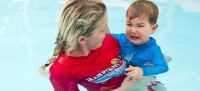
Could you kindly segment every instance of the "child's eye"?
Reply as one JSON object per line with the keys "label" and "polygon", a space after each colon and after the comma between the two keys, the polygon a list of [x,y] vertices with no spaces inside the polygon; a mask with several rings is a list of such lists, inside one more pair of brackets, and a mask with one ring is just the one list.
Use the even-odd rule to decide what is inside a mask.
{"label": "child's eye", "polygon": [[132,24],[126,23],[127,26],[132,26]]}
{"label": "child's eye", "polygon": [[138,25],[138,27],[145,27],[142,25]]}

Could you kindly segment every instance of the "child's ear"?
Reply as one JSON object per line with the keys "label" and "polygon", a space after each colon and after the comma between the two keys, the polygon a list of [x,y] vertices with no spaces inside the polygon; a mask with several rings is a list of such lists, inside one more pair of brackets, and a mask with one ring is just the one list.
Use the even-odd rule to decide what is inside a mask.
{"label": "child's ear", "polygon": [[85,36],[79,36],[78,39],[78,43],[81,44],[85,44],[85,39],[86,41]]}
{"label": "child's ear", "polygon": [[154,34],[158,27],[158,24],[157,23],[153,25],[152,28],[152,34]]}

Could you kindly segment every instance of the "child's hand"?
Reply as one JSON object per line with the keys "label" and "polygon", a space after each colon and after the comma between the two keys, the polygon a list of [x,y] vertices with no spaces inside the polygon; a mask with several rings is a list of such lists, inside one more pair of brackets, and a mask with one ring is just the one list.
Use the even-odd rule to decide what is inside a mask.
{"label": "child's hand", "polygon": [[130,67],[125,69],[127,72],[128,70],[127,76],[132,76],[138,78],[142,76],[143,76],[143,72],[141,68],[137,67],[129,66]]}

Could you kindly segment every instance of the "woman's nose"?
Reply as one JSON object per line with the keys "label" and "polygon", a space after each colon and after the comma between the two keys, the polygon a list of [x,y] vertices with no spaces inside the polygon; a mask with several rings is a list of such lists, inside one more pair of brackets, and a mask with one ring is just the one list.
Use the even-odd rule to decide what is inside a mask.
{"label": "woman's nose", "polygon": [[110,31],[109,27],[107,25],[106,32],[107,33],[111,32]]}

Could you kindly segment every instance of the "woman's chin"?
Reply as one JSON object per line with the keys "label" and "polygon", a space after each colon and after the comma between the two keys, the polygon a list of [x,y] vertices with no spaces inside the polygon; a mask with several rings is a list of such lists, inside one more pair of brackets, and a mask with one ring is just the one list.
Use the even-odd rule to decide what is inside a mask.
{"label": "woman's chin", "polygon": [[102,43],[98,45],[91,50],[95,50],[101,47],[102,45]]}

